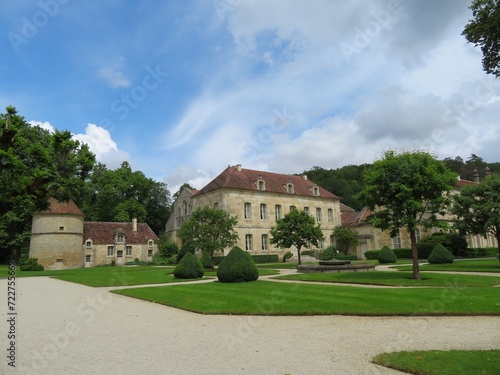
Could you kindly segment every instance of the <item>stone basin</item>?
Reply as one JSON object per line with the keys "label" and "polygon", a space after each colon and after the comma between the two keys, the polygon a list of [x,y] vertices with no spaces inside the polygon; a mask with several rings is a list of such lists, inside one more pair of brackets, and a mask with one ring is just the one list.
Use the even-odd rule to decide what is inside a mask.
{"label": "stone basin", "polygon": [[375,271],[375,265],[370,263],[352,264],[344,264],[322,265],[297,265],[297,271],[303,273],[312,273],[335,272],[360,272]]}
{"label": "stone basin", "polygon": [[325,266],[336,265],[344,265],[349,264],[352,262],[349,260],[340,260],[332,259],[334,260],[320,261],[319,260],[319,265]]}

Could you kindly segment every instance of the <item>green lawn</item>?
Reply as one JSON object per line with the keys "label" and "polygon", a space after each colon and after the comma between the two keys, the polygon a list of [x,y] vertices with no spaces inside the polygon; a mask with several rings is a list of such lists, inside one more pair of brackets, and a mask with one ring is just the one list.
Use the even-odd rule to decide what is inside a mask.
{"label": "green lawn", "polygon": [[[492,259],[488,260],[455,260],[455,262],[451,264],[436,264],[420,265],[420,271],[448,271],[471,272],[493,272],[500,273],[500,264],[498,259]],[[413,268],[410,266],[399,266],[393,267],[403,271],[408,271]]]}
{"label": "green lawn", "polygon": [[[132,285],[155,284],[187,281],[189,280],[175,279],[172,274],[175,267],[138,266],[130,267],[120,267],[106,267],[84,268],[53,271],[40,271],[40,272],[16,270],[16,277],[50,276],[56,279],[73,282],[93,287],[103,287]],[[0,268],[0,278],[8,276],[7,266],[2,265]],[[271,275],[279,273],[274,270],[261,270],[259,275]],[[206,271],[204,277],[216,277],[216,272]]]}
{"label": "green lawn", "polygon": [[114,291],[117,293],[190,311],[206,314],[299,315],[408,315],[500,315],[500,288],[483,287],[467,288],[452,286],[445,288],[404,288],[378,289],[357,287],[290,283],[280,283],[268,281],[255,281],[257,282],[228,284],[216,282],[192,285],[181,285],[174,287],[161,287],[138,288]]}
{"label": "green lawn", "polygon": [[488,350],[484,351],[426,351],[406,352],[386,353],[376,356],[373,360],[374,363],[406,372],[411,374],[424,375],[470,375],[475,374],[494,375],[499,374],[500,368],[500,350]]}
{"label": "green lawn", "polygon": [[315,273],[295,274],[283,276],[276,276],[277,279],[323,282],[340,283],[349,283],[396,286],[447,286],[452,285],[470,287],[483,287],[487,286],[500,285],[500,277],[488,276],[462,275],[456,275],[432,273],[421,273],[421,280],[413,280],[411,272],[397,272],[375,271],[373,272],[325,273]]}

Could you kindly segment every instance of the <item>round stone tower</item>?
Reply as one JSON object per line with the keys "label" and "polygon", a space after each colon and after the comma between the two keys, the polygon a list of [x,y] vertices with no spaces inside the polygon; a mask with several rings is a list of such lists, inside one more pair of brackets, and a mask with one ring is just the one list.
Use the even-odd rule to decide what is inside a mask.
{"label": "round stone tower", "polygon": [[83,267],[83,243],[84,215],[73,201],[65,202],[59,202],[55,199],[51,199],[48,211],[37,212],[33,214],[32,228],[29,255],[32,258],[37,258],[39,263],[49,270],[69,268],[78,268]]}

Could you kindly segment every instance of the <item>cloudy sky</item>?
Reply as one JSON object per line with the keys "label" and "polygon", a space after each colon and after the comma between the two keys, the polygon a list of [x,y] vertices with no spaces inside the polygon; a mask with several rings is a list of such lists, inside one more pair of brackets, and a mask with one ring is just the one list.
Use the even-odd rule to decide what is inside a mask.
{"label": "cloudy sky", "polygon": [[470,16],[470,0],[196,0],[182,1],[128,0],[36,0],[0,3],[0,108],[13,104],[28,121],[50,129],[71,130],[77,139],[87,142],[100,161],[115,169],[125,159],[149,177],[167,182],[172,190],[186,181],[199,188],[229,165],[241,163],[243,167],[283,173],[298,173],[316,166],[328,168],[371,162],[388,149],[426,149],[441,158],[477,154],[489,162],[500,161],[500,82],[482,71],[480,50],[467,43],[461,33]]}

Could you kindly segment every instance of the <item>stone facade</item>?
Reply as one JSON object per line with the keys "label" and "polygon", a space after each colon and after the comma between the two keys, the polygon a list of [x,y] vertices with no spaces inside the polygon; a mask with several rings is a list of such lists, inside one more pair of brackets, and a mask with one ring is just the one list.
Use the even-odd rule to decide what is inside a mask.
{"label": "stone facade", "polygon": [[[238,234],[237,246],[254,254],[276,254],[281,255],[288,250],[296,254],[296,249],[279,249],[270,243],[271,238],[269,231],[276,223],[276,219],[282,217],[294,208],[301,210],[308,210],[311,215],[316,218],[321,227],[326,240],[318,247],[325,248],[331,244],[333,229],[341,224],[340,207],[340,198],[309,181],[306,176],[296,176],[244,169],[239,165],[228,168],[201,190],[189,197],[189,192],[181,192],[173,207],[181,207],[181,211],[174,209],[166,229],[172,228],[172,223],[180,223],[190,216],[190,212],[182,209],[185,200],[192,209],[207,206],[225,210],[232,216],[236,216],[238,221],[234,229]],[[175,230],[170,230],[171,235],[175,237]]]}
{"label": "stone facade", "polygon": [[85,222],[83,214],[73,201],[65,203],[52,200],[48,211],[33,213],[33,220],[29,256],[36,259],[48,270],[59,269],[89,267],[114,263],[118,265],[137,259],[144,261],[151,261],[153,255],[158,249],[155,242],[158,238],[146,223],[138,223],[135,219],[131,222]]}

